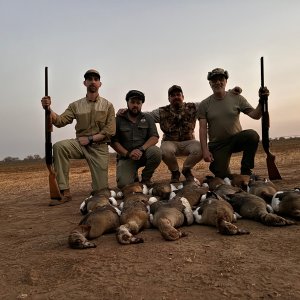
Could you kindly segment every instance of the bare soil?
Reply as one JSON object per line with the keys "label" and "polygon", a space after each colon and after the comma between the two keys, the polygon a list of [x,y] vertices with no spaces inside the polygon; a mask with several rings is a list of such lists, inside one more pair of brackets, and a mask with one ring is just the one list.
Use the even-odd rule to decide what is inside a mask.
{"label": "bare soil", "polygon": [[[183,228],[189,235],[175,242],[166,242],[156,229],[145,230],[138,235],[145,239],[145,243],[125,246],[118,244],[114,233],[104,235],[95,240],[98,248],[83,250],[72,250],[67,245],[68,234],[81,218],[79,206],[82,201],[90,192],[90,175],[85,161],[73,161],[70,174],[71,189],[73,197],[72,201],[61,206],[49,207],[48,172],[43,162],[20,162],[0,164],[0,186],[1,190],[0,209],[1,236],[0,243],[0,299],[190,299],[300,299],[300,230],[300,226],[278,227],[271,227],[249,220],[239,220],[240,227],[246,228],[251,231],[250,235],[228,237],[220,235],[214,227],[195,225]],[[274,141],[271,146],[271,152],[276,155],[276,163],[283,179],[275,182],[280,189],[300,187],[300,144],[299,139]],[[255,173],[267,178],[266,156],[260,149],[257,155]],[[162,162],[154,177],[155,181],[168,180],[170,175]],[[199,180],[209,173],[208,164],[201,162],[196,167],[194,173]],[[112,154],[110,166],[110,186],[115,187],[115,162]],[[240,156],[236,155],[232,160],[232,170],[238,173]]]}

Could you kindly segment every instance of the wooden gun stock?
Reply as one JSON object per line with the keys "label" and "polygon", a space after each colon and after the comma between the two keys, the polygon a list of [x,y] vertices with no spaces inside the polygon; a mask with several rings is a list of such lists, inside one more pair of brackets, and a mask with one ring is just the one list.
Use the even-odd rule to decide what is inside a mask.
{"label": "wooden gun stock", "polygon": [[[57,183],[55,173],[53,167],[52,145],[51,138],[51,133],[53,129],[52,124],[51,117],[51,113],[50,109],[45,109],[45,158],[47,167],[49,171],[49,180],[50,198],[59,200],[61,197],[60,191]],[[45,67],[45,96],[48,96],[48,67]]]}
{"label": "wooden gun stock", "polygon": [[[271,180],[273,180],[282,179],[278,170],[275,163],[275,157],[274,155],[270,153],[269,146],[269,135],[270,121],[268,109],[268,96],[264,96],[260,98],[260,101],[262,109],[262,142],[263,148],[267,156],[266,160],[269,178]],[[262,56],[260,60],[261,70],[261,88],[264,88],[264,63],[263,58]]]}

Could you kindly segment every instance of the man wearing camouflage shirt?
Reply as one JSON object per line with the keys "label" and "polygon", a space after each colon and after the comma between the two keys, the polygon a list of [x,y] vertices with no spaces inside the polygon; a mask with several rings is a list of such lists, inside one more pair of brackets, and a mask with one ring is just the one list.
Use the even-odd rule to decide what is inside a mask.
{"label": "man wearing camouflage shirt", "polygon": [[194,177],[191,170],[202,158],[202,152],[200,142],[195,139],[194,132],[195,127],[198,116],[198,107],[200,103],[188,103],[184,102],[184,97],[181,86],[174,85],[168,89],[168,97],[170,104],[152,111],[148,113],[154,118],[155,122],[160,124],[160,127],[164,134],[161,143],[162,159],[172,174],[171,179],[172,183],[178,182],[181,174],[179,170],[179,165],[176,156],[181,156],[179,155],[187,156],[183,164],[182,173],[185,177],[187,181],[193,181]]}

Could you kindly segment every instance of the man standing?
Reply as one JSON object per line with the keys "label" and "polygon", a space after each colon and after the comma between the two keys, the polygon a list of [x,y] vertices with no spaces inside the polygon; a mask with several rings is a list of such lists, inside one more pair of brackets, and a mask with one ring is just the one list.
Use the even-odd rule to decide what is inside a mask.
{"label": "man standing", "polygon": [[[58,184],[61,194],[61,200],[51,200],[50,206],[58,205],[70,201],[71,197],[69,185],[69,171],[70,159],[86,159],[91,173],[92,181],[92,188],[94,192],[101,189],[108,187],[108,158],[109,160],[108,146],[111,136],[115,134],[115,113],[113,105],[107,100],[99,95],[98,91],[102,84],[100,80],[100,75],[97,70],[91,69],[84,74],[84,84],[87,90],[87,96],[70,104],[63,114],[59,115],[51,110],[51,119],[54,126],[59,127],[63,127],[72,123],[76,118],[76,139],[61,140],[53,145],[53,160]],[[42,98],[41,102],[44,109],[50,109],[51,101],[51,97],[47,96]]]}
{"label": "man standing", "polygon": [[[262,112],[260,104],[254,109],[243,96],[226,92],[225,89],[229,75],[224,69],[217,68],[209,72],[207,78],[212,89],[213,94],[201,102],[199,109],[200,125],[199,134],[203,153],[203,157],[206,162],[210,162],[210,170],[216,177],[224,178],[231,175],[229,166],[232,153],[243,151],[241,163],[241,174],[251,175],[254,167],[254,160],[259,141],[259,136],[257,132],[251,129],[247,130],[242,130],[239,118],[241,111],[254,119],[261,119]],[[269,95],[268,88],[259,89],[259,95]],[[207,133],[209,138],[209,143],[207,143]]]}
{"label": "man standing", "polygon": [[155,170],[159,165],[161,161],[161,152],[158,146],[154,146],[157,144],[159,137],[155,124],[152,117],[141,112],[142,105],[145,101],[145,97],[143,93],[137,90],[132,90],[127,93],[126,98],[128,109],[117,115],[116,122],[116,135],[113,137],[111,145],[118,154],[117,161],[117,186],[121,188],[128,184],[133,183],[137,178],[137,173],[139,168],[144,166],[141,182],[148,186],[151,185],[151,178]]}
{"label": "man standing", "polygon": [[194,177],[191,170],[202,158],[201,146],[199,141],[195,140],[194,131],[197,119],[198,119],[198,107],[200,103],[188,103],[184,102],[184,97],[181,86],[173,85],[168,89],[168,97],[170,104],[152,111],[148,113],[154,118],[155,122],[160,124],[160,127],[164,134],[161,143],[162,159],[167,166],[171,173],[171,183],[179,182],[180,176],[179,166],[176,156],[182,155],[187,156],[183,164],[182,173],[185,177],[187,181],[193,181]]}

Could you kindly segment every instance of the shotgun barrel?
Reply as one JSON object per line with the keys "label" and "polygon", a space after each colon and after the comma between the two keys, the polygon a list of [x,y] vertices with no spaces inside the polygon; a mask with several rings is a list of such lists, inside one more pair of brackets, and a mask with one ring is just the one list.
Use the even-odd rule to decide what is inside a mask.
{"label": "shotgun barrel", "polygon": [[[50,198],[58,200],[61,199],[61,196],[59,188],[56,179],[55,173],[53,169],[52,143],[51,140],[51,133],[53,129],[51,117],[51,113],[50,108],[46,108],[45,111],[45,158],[47,167],[49,171],[49,180]],[[48,96],[48,67],[45,67],[45,96]]]}
{"label": "shotgun barrel", "polygon": [[[262,96],[261,96],[259,101],[261,106],[262,112],[261,125],[262,123],[262,145],[264,150],[267,155],[267,159],[266,159],[269,178],[272,180],[282,179],[278,170],[275,163],[275,157],[270,151],[269,135],[270,121],[268,109],[268,96],[264,95]],[[260,60],[261,72],[261,89],[265,88],[264,87],[264,60],[262,56]]]}
{"label": "shotgun barrel", "polygon": [[[52,165],[52,159],[53,161],[52,152],[52,146],[51,135],[52,129],[51,114],[50,109],[45,109],[45,152],[46,164],[48,165]],[[48,96],[48,67],[45,67],[45,96]]]}

